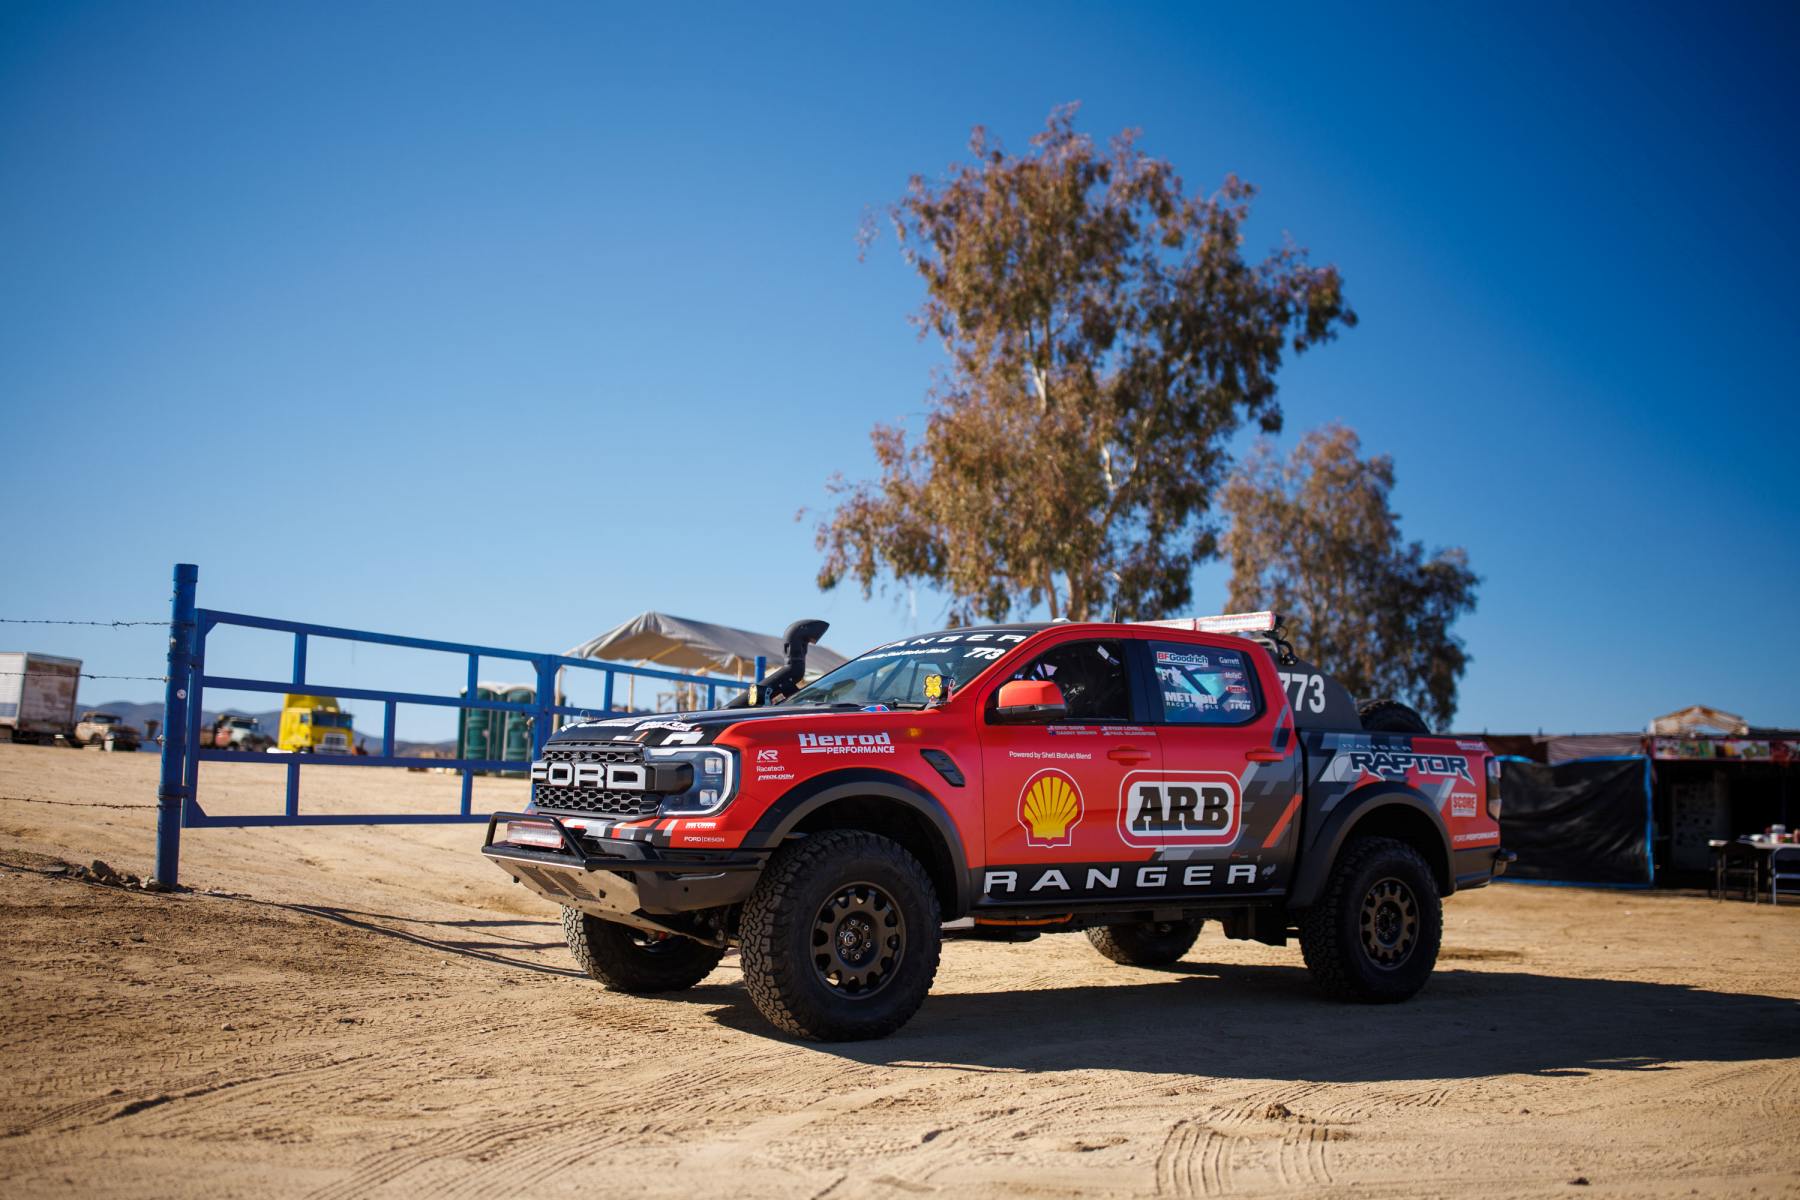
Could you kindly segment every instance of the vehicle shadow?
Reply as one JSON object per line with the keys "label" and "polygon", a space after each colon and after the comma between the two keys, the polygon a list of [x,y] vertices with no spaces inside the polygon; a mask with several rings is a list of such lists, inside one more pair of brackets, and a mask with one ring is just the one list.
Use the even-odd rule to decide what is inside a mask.
{"label": "vehicle shadow", "polygon": [[[259,900],[251,897],[229,897],[247,903],[279,908],[437,951],[479,960],[491,964],[540,974],[586,979],[586,973],[578,969],[512,956],[542,951],[559,951],[566,948],[557,923],[542,921],[422,921],[400,916],[324,905]],[[489,935],[489,940],[472,940],[424,934],[408,928],[408,924],[444,928],[515,926],[522,925],[556,933],[555,941],[533,941]]]}
{"label": "vehicle shadow", "polygon": [[[804,1046],[865,1064],[1041,1071],[1100,1069],[1324,1082],[1365,1082],[1488,1077],[1501,1074],[1576,1075],[1600,1071],[1653,1071],[1681,1061],[1723,1062],[1800,1058],[1800,1001],[1762,995],[1722,993],[1673,984],[1490,971],[1440,970],[1417,998],[1400,1005],[1362,1006],[1331,1002],[1316,995],[1305,970],[1297,966],[1217,966],[1184,962],[1161,972],[1127,970],[1138,982],[1008,992],[933,994],[907,1026],[885,1041]],[[715,1017],[725,1026],[776,1037],[739,988],[710,986],[684,994],[696,1003],[723,1003]]]}

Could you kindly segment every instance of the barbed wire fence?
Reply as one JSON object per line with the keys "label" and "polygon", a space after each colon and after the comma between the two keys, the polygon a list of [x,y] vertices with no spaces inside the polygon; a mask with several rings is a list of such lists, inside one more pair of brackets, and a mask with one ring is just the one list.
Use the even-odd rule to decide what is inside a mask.
{"label": "barbed wire fence", "polygon": [[[168,619],[135,620],[96,620],[40,618],[12,618],[0,617],[0,624],[11,625],[73,626],[111,628],[122,628],[169,625]],[[167,683],[169,678],[165,675],[150,676],[77,672],[78,678],[94,680],[158,682]],[[16,677],[31,674],[27,671],[0,671],[0,676]]]}
{"label": "barbed wire fence", "polygon": [[151,626],[156,625],[166,626],[170,623],[167,619],[151,620],[119,620],[107,621],[63,619],[17,618],[0,618],[0,624],[62,625],[109,627]]}

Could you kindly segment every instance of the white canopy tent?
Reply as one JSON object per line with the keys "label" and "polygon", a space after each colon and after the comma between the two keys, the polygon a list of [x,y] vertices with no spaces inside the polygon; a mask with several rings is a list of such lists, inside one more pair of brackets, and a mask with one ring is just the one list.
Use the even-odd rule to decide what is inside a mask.
{"label": "white canopy tent", "polygon": [[[750,676],[757,656],[764,657],[768,671],[785,661],[781,637],[662,613],[648,611],[565,652],[568,657],[614,660],[684,672],[729,674],[740,679]],[[845,664],[846,657],[817,644],[807,654],[807,676],[809,680]]]}

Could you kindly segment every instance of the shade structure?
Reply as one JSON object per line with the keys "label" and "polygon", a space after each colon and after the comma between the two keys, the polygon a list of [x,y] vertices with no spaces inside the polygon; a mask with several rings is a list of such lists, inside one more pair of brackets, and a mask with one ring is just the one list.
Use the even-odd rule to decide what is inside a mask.
{"label": "shade structure", "polygon": [[[658,612],[648,611],[566,652],[567,656],[637,662],[680,671],[725,673],[740,677],[751,674],[756,657],[762,656],[771,670],[785,660],[781,637]],[[808,653],[807,674],[809,678],[837,668],[848,660],[843,656],[822,646],[813,646]]]}

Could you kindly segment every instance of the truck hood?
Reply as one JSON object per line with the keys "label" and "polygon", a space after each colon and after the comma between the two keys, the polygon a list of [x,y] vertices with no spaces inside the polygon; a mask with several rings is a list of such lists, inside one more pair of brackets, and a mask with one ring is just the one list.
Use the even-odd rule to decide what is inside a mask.
{"label": "truck hood", "polygon": [[842,710],[776,706],[683,713],[640,714],[631,716],[583,721],[563,727],[548,739],[548,744],[575,741],[613,740],[634,741],[649,746],[669,745],[710,745],[728,728],[746,722],[784,718],[808,717],[822,721],[841,716],[855,716],[861,714]]}

